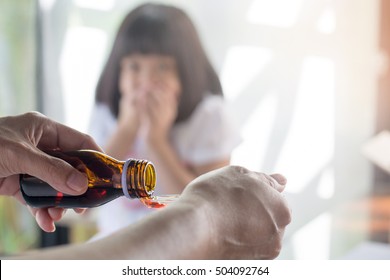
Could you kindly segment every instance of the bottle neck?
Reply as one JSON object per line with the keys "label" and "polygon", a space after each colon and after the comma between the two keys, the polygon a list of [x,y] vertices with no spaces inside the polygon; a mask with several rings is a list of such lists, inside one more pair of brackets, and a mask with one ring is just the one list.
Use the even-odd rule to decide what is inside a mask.
{"label": "bottle neck", "polygon": [[123,192],[126,197],[130,199],[146,197],[149,197],[153,194],[156,182],[156,176],[154,167],[152,163],[148,161],[144,160],[129,159],[124,162],[121,177],[121,184]]}

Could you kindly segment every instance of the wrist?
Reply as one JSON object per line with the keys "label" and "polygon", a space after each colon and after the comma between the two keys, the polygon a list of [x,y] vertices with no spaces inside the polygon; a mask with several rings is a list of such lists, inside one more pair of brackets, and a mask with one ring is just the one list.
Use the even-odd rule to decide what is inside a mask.
{"label": "wrist", "polygon": [[[120,258],[131,259],[204,259],[209,258],[210,247],[209,240],[208,223],[204,220],[204,211],[199,211],[199,207],[195,203],[188,200],[182,202],[178,201],[153,214],[134,225],[127,228],[117,235],[114,242],[120,242],[110,249],[122,253]],[[126,243],[131,247],[126,249]]]}
{"label": "wrist", "polygon": [[175,204],[170,205],[171,209],[167,208],[166,210],[170,210],[175,217],[171,220],[173,223],[178,225],[178,228],[174,231],[176,235],[175,240],[179,239],[182,244],[181,246],[177,246],[178,250],[174,258],[183,259],[210,259],[213,252],[212,239],[211,228],[206,213],[208,212],[204,211],[203,206],[196,201],[192,202],[188,200],[181,202],[180,201]]}
{"label": "wrist", "polygon": [[217,221],[212,217],[217,215],[213,206],[210,202],[210,198],[205,198],[201,192],[192,191],[190,195],[182,195],[176,203],[169,206],[176,207],[181,207],[183,204],[183,209],[187,209],[187,214],[191,216],[191,223],[188,223],[191,227],[191,233],[198,238],[194,239],[198,241],[193,244],[195,248],[192,255],[188,258],[197,259],[219,259],[221,254],[220,253],[221,248],[219,244],[221,235],[218,232],[218,226]]}

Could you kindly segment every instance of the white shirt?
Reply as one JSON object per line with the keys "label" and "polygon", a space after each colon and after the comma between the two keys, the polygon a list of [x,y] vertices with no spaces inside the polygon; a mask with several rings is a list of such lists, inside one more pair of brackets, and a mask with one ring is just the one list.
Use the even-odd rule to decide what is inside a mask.
{"label": "white shirt", "polygon": [[[239,143],[240,139],[232,118],[227,110],[222,96],[209,95],[198,105],[191,116],[185,121],[175,125],[170,132],[170,139],[173,147],[182,161],[187,164],[194,165],[201,165],[229,158],[232,151]],[[105,232],[111,232],[139,219],[149,212],[157,211],[159,210],[149,209],[136,200],[130,202],[127,198],[121,197],[99,208],[98,225]],[[105,146],[109,138],[115,130],[117,125],[117,121],[106,105],[97,104],[93,110],[89,133],[100,146]],[[141,136],[137,136],[131,154],[129,150],[129,157],[141,159],[148,159],[149,152]],[[158,170],[156,170],[157,174],[157,183],[156,194],[164,194],[164,182],[158,180]]]}

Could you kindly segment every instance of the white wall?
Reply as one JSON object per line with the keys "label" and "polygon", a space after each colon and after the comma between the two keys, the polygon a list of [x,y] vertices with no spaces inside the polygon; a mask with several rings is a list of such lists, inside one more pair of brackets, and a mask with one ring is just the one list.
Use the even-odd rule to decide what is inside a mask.
{"label": "white wall", "polygon": [[[286,175],[289,181],[285,194],[293,210],[293,221],[286,233],[285,245],[279,258],[334,258],[344,254],[353,244],[338,241],[335,246],[331,230],[334,219],[334,207],[367,193],[371,186],[371,172],[369,163],[361,156],[360,147],[373,132],[375,100],[378,72],[381,62],[378,50],[378,0],[243,0],[183,1],[162,1],[175,4],[185,9],[195,22],[211,59],[221,76],[226,96],[236,120],[240,124],[243,143],[235,150],[232,162],[253,169],[269,173],[278,172]],[[97,7],[94,0],[47,1],[44,15],[46,48],[47,98],[46,114],[81,130],[86,130],[96,82],[114,31],[124,14],[131,8],[144,1],[97,1],[105,7]],[[92,5],[88,9],[84,3]]]}

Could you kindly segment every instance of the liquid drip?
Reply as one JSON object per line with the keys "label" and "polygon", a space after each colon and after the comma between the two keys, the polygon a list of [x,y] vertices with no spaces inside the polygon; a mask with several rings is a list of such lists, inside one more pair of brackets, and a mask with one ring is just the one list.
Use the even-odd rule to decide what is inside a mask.
{"label": "liquid drip", "polygon": [[178,198],[179,198],[179,195],[175,194],[173,195],[168,195],[154,196],[147,198],[140,198],[140,200],[146,207],[150,208],[154,208],[158,209],[159,208],[163,208],[169,204],[173,202]]}

